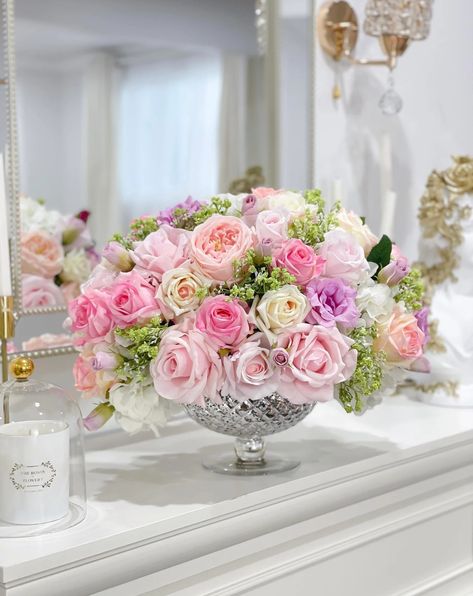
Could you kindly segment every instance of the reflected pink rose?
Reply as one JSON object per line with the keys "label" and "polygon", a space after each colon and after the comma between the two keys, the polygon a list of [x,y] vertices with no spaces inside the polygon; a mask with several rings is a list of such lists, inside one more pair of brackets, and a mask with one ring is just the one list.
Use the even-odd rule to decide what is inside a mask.
{"label": "reflected pink rose", "polygon": [[277,267],[285,268],[289,273],[295,277],[297,283],[301,285],[306,285],[313,279],[320,276],[323,273],[325,265],[325,259],[317,255],[313,249],[305,244],[299,239],[291,239],[285,243],[275,255],[274,262]]}
{"label": "reflected pink rose", "polygon": [[65,302],[61,289],[55,284],[53,280],[34,275],[22,275],[22,300],[23,308],[28,309],[43,307],[63,306]]}
{"label": "reflected pink rose", "polygon": [[209,278],[220,282],[233,280],[233,264],[244,256],[248,250],[254,246],[254,239],[251,229],[238,217],[214,215],[203,223],[197,226],[191,235],[191,256],[202,273]]}
{"label": "reflected pink rose", "polygon": [[288,365],[283,368],[281,374],[281,380],[278,391],[292,403],[305,403],[331,400],[334,396],[334,389],[335,385],[344,381],[351,377],[356,367],[357,352],[351,349],[352,341],[340,333],[335,326],[330,328],[304,323],[295,326],[289,331],[278,336],[277,346],[286,350],[288,354]]}
{"label": "reflected pink rose", "polygon": [[76,282],[70,282],[61,285],[60,288],[64,298],[65,302],[67,303],[73,300],[79,296],[81,291],[80,288],[80,284]]}
{"label": "reflected pink rose", "polygon": [[26,351],[29,350],[36,350],[49,349],[55,347],[68,346],[72,345],[72,336],[68,334],[55,334],[48,333],[35,337],[33,337],[22,343],[22,349]]}
{"label": "reflected pink rose", "polygon": [[160,282],[164,273],[171,269],[177,268],[181,265],[188,259],[189,251],[189,232],[185,230],[174,228],[168,225],[162,225],[159,230],[148,235],[146,239],[138,243],[133,251],[129,251],[132,259],[136,264],[137,270],[142,270],[144,275],[153,274]]}
{"label": "reflected pink rose", "polygon": [[165,332],[161,341],[157,358],[150,364],[150,370],[156,392],[164,398],[182,403],[195,403],[203,405],[205,396],[216,403],[220,401],[219,391],[223,383],[223,368],[219,354],[208,342],[206,337],[198,331],[194,330],[183,332],[176,325]]}
{"label": "reflected pink rose", "polygon": [[40,276],[47,278],[52,278],[61,272],[64,255],[63,249],[60,243],[52,236],[44,232],[34,231],[21,236],[21,244],[22,272]]}

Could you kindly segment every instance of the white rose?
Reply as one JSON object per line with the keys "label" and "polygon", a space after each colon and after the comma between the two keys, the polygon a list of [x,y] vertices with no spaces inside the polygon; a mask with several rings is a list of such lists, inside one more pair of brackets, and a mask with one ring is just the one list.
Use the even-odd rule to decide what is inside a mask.
{"label": "white rose", "polygon": [[304,321],[310,309],[310,305],[307,299],[299,290],[296,286],[290,285],[285,285],[279,289],[266,292],[260,300],[254,299],[250,315],[258,328],[265,333],[271,344],[275,342],[277,334],[291,327]]}
{"label": "white rose", "polygon": [[363,223],[362,219],[352,211],[349,212],[342,208],[337,215],[337,220],[340,227],[347,232],[354,236],[363,248],[365,255],[368,255],[371,250],[377,243],[378,239],[371,231],[367,225]]}
{"label": "white rose", "polygon": [[234,216],[241,216],[242,205],[244,198],[248,196],[248,193],[241,193],[236,195],[229,193],[224,193],[216,195],[217,197],[223,200],[231,200],[231,206],[228,210],[226,214]]}
{"label": "white rose", "polygon": [[46,209],[44,205],[35,200],[23,195],[20,199],[20,214],[21,228],[23,233],[38,231],[46,232],[58,238],[62,237],[62,233],[65,223],[65,219],[58,211]]}
{"label": "white rose", "polygon": [[285,209],[290,212],[291,216],[296,217],[304,215],[307,207],[305,199],[300,193],[289,191],[281,191],[269,196],[267,200],[268,209],[271,210]]}
{"label": "white rose", "polygon": [[392,313],[395,303],[389,287],[384,284],[374,284],[376,285],[360,287],[356,300],[356,305],[362,313],[363,318],[370,324],[374,322],[380,322],[386,320]]}
{"label": "white rose", "polygon": [[198,290],[202,290],[210,287],[211,281],[202,276],[200,273],[192,271],[184,267],[168,270],[163,276],[161,283],[157,291],[156,297],[161,304],[164,305],[163,314],[167,319],[171,319],[182,314],[197,309],[203,299],[203,295],[198,296]]}
{"label": "white rose", "polygon": [[81,284],[87,280],[91,273],[92,268],[90,261],[85,253],[84,249],[74,249],[64,256],[63,269],[60,275],[62,282],[73,282]]}
{"label": "white rose", "polygon": [[119,384],[112,387],[110,391],[109,398],[110,403],[114,406],[117,421],[122,428],[127,432],[132,433],[150,429],[159,436],[158,427],[163,427],[176,408],[174,404],[168,400],[161,398],[156,392],[152,384],[145,384],[137,382],[133,382],[129,384]]}

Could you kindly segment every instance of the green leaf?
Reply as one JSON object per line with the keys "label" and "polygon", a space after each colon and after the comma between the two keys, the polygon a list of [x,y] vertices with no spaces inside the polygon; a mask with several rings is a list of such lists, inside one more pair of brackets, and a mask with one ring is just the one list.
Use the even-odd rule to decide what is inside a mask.
{"label": "green leaf", "polygon": [[388,265],[390,261],[391,254],[392,248],[392,242],[387,235],[383,235],[378,243],[372,249],[367,257],[367,260],[378,265],[378,268],[374,276],[375,278],[380,269]]}

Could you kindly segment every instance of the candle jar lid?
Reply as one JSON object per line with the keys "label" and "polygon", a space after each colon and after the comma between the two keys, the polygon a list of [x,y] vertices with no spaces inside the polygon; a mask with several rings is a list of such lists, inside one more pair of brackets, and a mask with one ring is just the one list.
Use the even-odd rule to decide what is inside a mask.
{"label": "candle jar lid", "polygon": [[10,365],[12,380],[0,386],[0,538],[32,536],[63,530],[82,521],[86,514],[86,490],[82,416],[78,405],[63,388],[51,383],[30,378],[35,368],[32,359],[21,357],[13,360]]}

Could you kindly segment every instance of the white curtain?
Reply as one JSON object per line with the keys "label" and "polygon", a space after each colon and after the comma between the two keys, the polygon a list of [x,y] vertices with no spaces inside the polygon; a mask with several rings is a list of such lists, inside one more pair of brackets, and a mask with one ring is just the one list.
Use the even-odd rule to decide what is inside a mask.
{"label": "white curtain", "polygon": [[219,124],[219,187],[222,192],[227,191],[231,182],[243,175],[247,167],[247,141],[246,137],[247,129],[247,79],[247,59],[241,56],[233,55],[227,55],[222,58],[222,88]]}
{"label": "white curtain", "polygon": [[115,60],[112,56],[104,53],[94,56],[86,67],[84,78],[85,137],[84,141],[88,204],[92,216],[90,220],[91,231],[99,250],[120,227],[120,203],[118,199],[116,182],[117,178],[116,167],[116,137],[117,125],[116,110],[119,75]]}
{"label": "white curtain", "polygon": [[207,197],[218,191],[218,121],[221,86],[221,58],[215,54],[173,54],[168,52],[142,63],[130,64],[124,68],[121,91],[119,118],[119,182],[125,220],[147,213],[152,214],[183,200],[191,194],[197,199]]}

